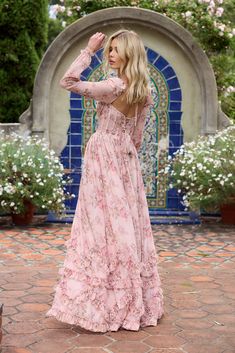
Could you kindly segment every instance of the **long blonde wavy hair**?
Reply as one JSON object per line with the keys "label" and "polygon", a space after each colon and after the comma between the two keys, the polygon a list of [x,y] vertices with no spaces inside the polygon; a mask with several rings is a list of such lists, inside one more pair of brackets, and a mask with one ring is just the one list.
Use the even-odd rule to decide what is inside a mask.
{"label": "long blonde wavy hair", "polygon": [[117,48],[118,54],[122,60],[123,64],[119,70],[119,75],[125,75],[128,81],[128,87],[125,93],[126,100],[128,104],[138,103],[144,102],[150,91],[149,78],[147,66],[147,58],[145,50],[144,45],[138,34],[133,31],[123,29],[116,32],[109,37],[104,49],[105,68],[108,68],[108,59],[110,46],[113,39],[117,39]]}

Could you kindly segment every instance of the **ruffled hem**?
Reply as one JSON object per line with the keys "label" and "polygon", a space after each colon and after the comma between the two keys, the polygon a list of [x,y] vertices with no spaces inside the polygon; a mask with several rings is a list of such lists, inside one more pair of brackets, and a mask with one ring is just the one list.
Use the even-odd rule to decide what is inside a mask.
{"label": "ruffled hem", "polygon": [[[116,331],[120,328],[134,331],[138,331],[140,327],[152,326],[156,326],[158,320],[163,314],[163,293],[161,288],[155,281],[155,286],[149,287],[149,282],[143,282],[142,287],[134,286],[131,288],[118,288],[108,289],[103,286],[91,286],[82,282],[72,279],[72,288],[70,285],[70,280],[67,278],[60,282],[56,289],[56,292],[52,308],[48,311],[47,316],[53,316],[60,321],[79,326],[87,330],[97,332]],[[74,291],[77,286],[80,289],[75,293]]]}
{"label": "ruffled hem", "polygon": [[63,277],[81,281],[91,286],[101,286],[108,288],[115,288],[119,289],[137,287],[142,287],[142,281],[148,281],[148,287],[154,287],[160,280],[157,269],[157,257],[155,251],[155,249],[150,252],[143,262],[139,262],[136,257],[136,249],[128,247],[117,250],[119,246],[110,247],[108,255],[106,246],[102,247],[97,246],[91,249],[84,255],[79,254],[75,240],[72,238],[66,242],[67,254],[63,267],[59,270],[59,274]]}
{"label": "ruffled hem", "polygon": [[106,252],[106,248],[97,246],[89,249],[85,254],[81,254],[77,249],[77,245],[73,239],[67,243],[68,249],[66,259],[63,266],[60,270],[61,279],[55,287],[56,291],[52,308],[48,311],[48,316],[53,316],[59,320],[73,325],[77,325],[87,330],[97,332],[117,331],[120,328],[134,331],[138,331],[140,327],[153,326],[157,326],[157,320],[163,315],[163,296],[160,278],[157,270],[156,255],[154,250],[148,252],[148,256],[145,256],[142,262],[138,261],[135,248],[128,247],[119,250],[117,245],[116,247],[109,246],[109,257]]}
{"label": "ruffled hem", "polygon": [[61,312],[60,310],[56,310],[55,308],[51,308],[46,314],[46,317],[54,317],[59,321],[73,325],[78,326],[86,330],[94,332],[99,332],[104,333],[110,331],[115,332],[122,328],[123,329],[133,331],[137,331],[141,328],[152,326],[158,326],[158,320],[164,315],[162,310],[157,318],[149,318],[148,320],[142,321],[138,324],[135,322],[125,322],[119,324],[115,323],[108,325],[92,322],[90,322],[82,318],[75,317],[70,314]]}

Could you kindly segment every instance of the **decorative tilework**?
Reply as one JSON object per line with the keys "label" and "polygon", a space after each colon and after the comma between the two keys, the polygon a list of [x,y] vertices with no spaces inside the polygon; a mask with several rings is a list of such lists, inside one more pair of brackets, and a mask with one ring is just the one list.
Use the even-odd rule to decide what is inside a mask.
{"label": "decorative tilework", "polygon": [[[176,190],[170,190],[165,193],[165,187],[168,181],[164,175],[158,172],[164,169],[168,160],[168,155],[172,155],[183,143],[183,132],[180,124],[182,113],[181,109],[182,95],[179,82],[173,68],[167,61],[167,60],[150,48],[146,47],[149,65],[149,72],[151,77],[152,95],[154,106],[148,117],[147,117],[142,146],[139,155],[147,197],[148,204],[151,210],[183,210],[181,200]],[[68,190],[77,196],[81,177],[82,163],[85,147],[91,135],[96,129],[96,103],[91,99],[83,97],[77,94],[70,93],[70,110],[71,124],[68,133],[68,143],[61,155],[61,160],[64,166],[70,170],[73,184],[68,186]],[[83,79],[93,81],[100,81],[103,77],[102,52],[100,51],[92,57],[92,61],[90,67],[83,72]],[[70,211],[74,211],[76,206],[77,198],[66,202]]]}

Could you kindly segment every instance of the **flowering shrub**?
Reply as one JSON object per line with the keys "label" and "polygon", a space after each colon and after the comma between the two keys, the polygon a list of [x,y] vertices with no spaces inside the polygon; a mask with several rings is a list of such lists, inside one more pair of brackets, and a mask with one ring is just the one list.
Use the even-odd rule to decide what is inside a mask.
{"label": "flowering shrub", "polygon": [[173,159],[170,158],[170,161],[164,172],[169,174],[171,182],[170,188],[174,187],[178,189],[178,192],[183,193],[183,198],[185,206],[193,210],[200,208],[207,210],[217,210],[221,204],[227,203],[230,199],[235,197],[235,126],[231,126],[223,131],[218,131],[215,135],[199,137],[197,141],[186,143],[175,153]]}
{"label": "flowering shrub", "polygon": [[234,107],[235,103],[234,83],[235,79],[235,67],[234,54],[235,40],[234,15],[235,9],[234,0],[151,0],[101,0],[97,1],[83,0],[60,0],[56,1],[51,1],[52,6],[50,8],[51,17],[61,21],[63,27],[88,14],[101,9],[120,6],[129,6],[143,8],[155,11],[164,15],[174,20],[188,30],[197,40],[205,51],[209,58],[214,70],[217,82],[219,99],[222,109],[230,118],[235,120],[235,111]]}
{"label": "flowering shrub", "polygon": [[59,160],[55,155],[55,152],[49,149],[48,145],[44,140],[31,137],[24,138],[14,134],[4,137],[0,134],[0,211],[7,213],[21,213],[24,209],[24,200],[30,200],[36,206],[38,210],[49,210],[54,211],[58,214],[65,210],[64,200],[73,196],[64,192],[64,184],[68,182],[63,178],[63,167]]}

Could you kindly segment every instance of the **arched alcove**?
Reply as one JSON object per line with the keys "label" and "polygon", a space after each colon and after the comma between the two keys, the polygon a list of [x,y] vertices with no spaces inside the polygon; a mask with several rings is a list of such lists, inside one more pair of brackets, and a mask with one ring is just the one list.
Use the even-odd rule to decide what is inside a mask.
{"label": "arched alcove", "polygon": [[161,55],[171,64],[180,80],[183,96],[182,107],[183,113],[182,122],[185,132],[185,138],[189,140],[195,137],[199,133],[214,133],[218,126],[217,117],[218,113],[217,90],[213,71],[207,57],[204,52],[198,45],[188,31],[167,17],[152,11],[137,8],[121,7],[98,11],[78,20],[64,30],[54,41],[45,54],[38,71],[35,81],[33,96],[32,116],[33,124],[32,128],[33,132],[41,132],[50,140],[53,148],[59,152],[64,146],[66,142],[66,136],[56,124],[64,122],[64,131],[69,125],[69,121],[65,118],[68,105],[67,94],[58,85],[59,80],[69,64],[86,44],[89,36],[98,30],[108,34],[121,27],[133,29],[140,33],[147,47],[152,49]]}

